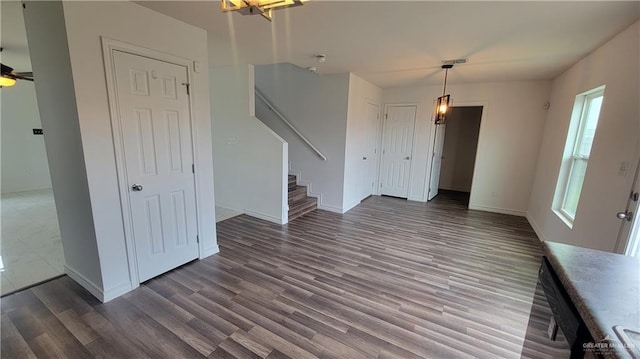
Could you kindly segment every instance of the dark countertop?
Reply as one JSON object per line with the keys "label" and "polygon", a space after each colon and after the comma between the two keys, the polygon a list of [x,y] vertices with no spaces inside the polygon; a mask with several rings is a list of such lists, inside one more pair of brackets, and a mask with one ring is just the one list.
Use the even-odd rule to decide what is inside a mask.
{"label": "dark countertop", "polygon": [[[620,326],[640,332],[640,258],[636,258],[617,254],[546,241],[543,245],[546,255],[594,340],[597,343],[607,336],[619,343],[619,338],[613,330],[613,326]],[[631,358],[629,352],[618,344],[613,352],[609,352],[607,357],[622,358]]]}

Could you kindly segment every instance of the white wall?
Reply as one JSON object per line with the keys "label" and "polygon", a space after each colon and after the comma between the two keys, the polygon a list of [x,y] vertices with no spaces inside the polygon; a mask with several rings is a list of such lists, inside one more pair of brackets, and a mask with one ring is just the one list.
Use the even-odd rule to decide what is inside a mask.
{"label": "white wall", "polygon": [[[636,162],[640,154],[640,135],[639,84],[640,80],[639,67],[640,22],[636,23],[581,60],[553,81],[550,100],[551,106],[545,124],[543,140],[540,148],[534,184],[529,207],[528,218],[541,239],[566,243],[613,252],[621,222],[614,216],[618,212],[624,210],[633,179]],[[552,204],[573,106],[576,95],[602,85],[606,85],[598,126],[574,223],[572,230],[552,212]],[[628,163],[629,169],[624,173],[619,173],[622,162]]]}
{"label": "white wall", "polygon": [[65,267],[82,276],[82,285],[94,293],[93,288],[102,288],[103,284],[90,197],[80,130],[64,20],[62,2],[45,1],[41,2],[28,2],[24,14],[34,75],[37,80],[35,84],[43,128],[46,135],[46,145],[61,237],[65,259]]}
{"label": "white wall", "polygon": [[[476,163],[476,168],[470,202],[470,208],[524,216],[527,210],[546,110],[542,106],[548,100],[550,81],[522,81],[520,82],[453,84],[447,87],[454,105],[484,105]],[[424,87],[392,88],[383,90],[383,100],[385,104],[411,103],[417,105],[416,128],[414,139],[413,164],[410,178],[409,199],[426,201],[430,164],[430,155],[432,151],[434,127],[431,120],[434,100],[441,95],[442,88],[438,85]]]}
{"label": "white wall", "polygon": [[473,106],[471,107],[452,107],[449,115],[447,115],[445,136],[440,175],[439,188],[448,190],[452,190],[466,192],[470,192],[471,190],[478,138],[481,121],[482,107]]}
{"label": "white wall", "polygon": [[0,188],[3,194],[40,189],[51,188],[51,182],[44,140],[44,135],[34,136],[32,130],[36,128],[42,128],[36,100],[34,83],[19,80],[14,87],[2,89],[1,133],[2,175]]}
{"label": "white wall", "polygon": [[287,188],[288,160],[287,143],[279,136],[254,116],[255,112],[254,68],[250,65],[210,68],[213,151],[216,205],[284,225],[288,220]]}
{"label": "white wall", "polygon": [[[51,188],[51,183],[44,141],[44,137],[33,135],[32,128],[42,128],[36,98],[34,83],[26,81],[18,81],[14,87],[2,89],[1,94],[1,175],[0,192],[9,193],[38,189]],[[1,1],[1,18],[0,22],[3,44],[26,44],[26,32],[21,3],[17,1]],[[11,46],[0,55],[3,64],[13,67],[15,71],[31,71],[31,64],[27,53],[24,49]]]}
{"label": "white wall", "polygon": [[[65,90],[72,89],[76,99],[78,116],[69,120],[72,126],[78,126],[82,144],[75,142],[75,151],[85,156],[70,163],[79,177],[86,178],[88,193],[82,193],[82,201],[90,201],[90,209],[86,213],[92,213],[95,234],[82,239],[88,242],[97,242],[102,283],[86,275],[87,282],[82,284],[101,300],[109,300],[137,286],[130,278],[116,168],[110,116],[100,36],[106,37],[207,64],[207,36],[205,31],[129,2],[64,2],[63,6],[73,81]],[[201,257],[217,252],[215,223],[208,66],[204,65],[198,73],[191,73],[193,123],[197,134],[193,140],[197,146],[195,155],[198,220]],[[42,9],[60,4],[46,2],[33,4],[29,2],[27,7]],[[63,51],[67,47],[49,48],[54,53]],[[42,42],[47,42],[48,35],[41,32]],[[40,51],[43,61],[48,54]],[[56,92],[64,91],[56,84]],[[72,268],[82,275],[81,268]],[[65,241],[65,255],[68,248]],[[29,34],[30,43],[33,37]],[[43,78],[37,81],[47,81]]]}
{"label": "white wall", "polygon": [[[377,147],[380,124],[378,120],[372,133],[367,115],[367,102],[375,103],[381,108],[382,89],[353,74],[349,74],[348,109],[347,116],[344,181],[343,200],[343,211],[347,211],[357,205],[363,198],[363,186],[367,186],[370,191],[376,190],[368,181],[368,165],[372,165],[374,169],[374,178],[377,171],[377,154],[373,152],[371,146]],[[367,162],[363,162],[363,157],[367,157]],[[372,134],[374,138],[370,138]]]}
{"label": "white wall", "polygon": [[291,64],[282,63],[273,65],[261,65],[255,67],[255,85],[282,114],[328,158],[326,162],[320,158],[270,111],[262,101],[256,99],[256,116],[288,142],[289,152],[290,172],[303,174],[297,179],[304,184],[310,183],[309,190],[311,195],[319,195],[318,208],[343,213],[343,190],[347,108],[349,80],[349,74],[325,75],[315,74]]}

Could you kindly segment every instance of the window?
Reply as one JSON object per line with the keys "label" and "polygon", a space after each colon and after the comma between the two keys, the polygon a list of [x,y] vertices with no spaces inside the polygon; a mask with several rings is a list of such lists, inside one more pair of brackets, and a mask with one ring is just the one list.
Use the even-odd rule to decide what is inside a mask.
{"label": "window", "polygon": [[604,86],[576,96],[575,102],[565,149],[565,154],[556,189],[555,211],[565,223],[572,227],[581,194],[589,158],[596,131],[599,116],[604,96]]}

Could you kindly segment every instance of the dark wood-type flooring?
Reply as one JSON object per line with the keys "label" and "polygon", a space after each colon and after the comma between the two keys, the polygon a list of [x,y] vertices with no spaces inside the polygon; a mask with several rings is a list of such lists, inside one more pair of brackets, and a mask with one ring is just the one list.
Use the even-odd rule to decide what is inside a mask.
{"label": "dark wood-type flooring", "polygon": [[550,342],[545,336],[550,313],[540,288],[536,287],[541,251],[537,238],[524,218],[466,210],[458,196],[442,196],[427,204],[374,196],[344,215],[317,210],[283,227],[242,215],[217,224],[220,253],[201,261],[196,261],[147,282],[134,291],[103,305],[66,276],[1,299],[1,357],[6,358],[52,357],[161,358],[442,358],[556,358],[569,357],[565,341]]}

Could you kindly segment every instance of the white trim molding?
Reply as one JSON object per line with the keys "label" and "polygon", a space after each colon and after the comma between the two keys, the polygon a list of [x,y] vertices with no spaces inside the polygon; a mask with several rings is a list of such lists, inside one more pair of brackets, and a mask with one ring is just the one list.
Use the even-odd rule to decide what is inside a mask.
{"label": "white trim molding", "polygon": [[220,246],[216,245],[215,246],[207,248],[201,251],[200,254],[199,259],[203,259],[212,255],[216,254],[220,252],[219,247]]}
{"label": "white trim molding", "polygon": [[101,302],[105,303],[118,297],[138,287],[138,285],[134,285],[130,282],[126,282],[106,290],[104,290],[90,280],[68,265],[65,264],[64,268],[67,275],[87,290]]}
{"label": "white trim molding", "polygon": [[512,215],[522,217],[526,217],[526,211],[523,211],[507,209],[494,207],[477,205],[471,205],[470,203],[469,208],[471,210],[476,210],[495,213],[501,214]]}
{"label": "white trim molding", "polygon": [[249,216],[250,216],[263,220],[278,224],[286,224],[287,222],[286,223],[287,218],[282,219],[275,216],[270,215],[259,212],[246,209],[244,209],[243,213]]}

